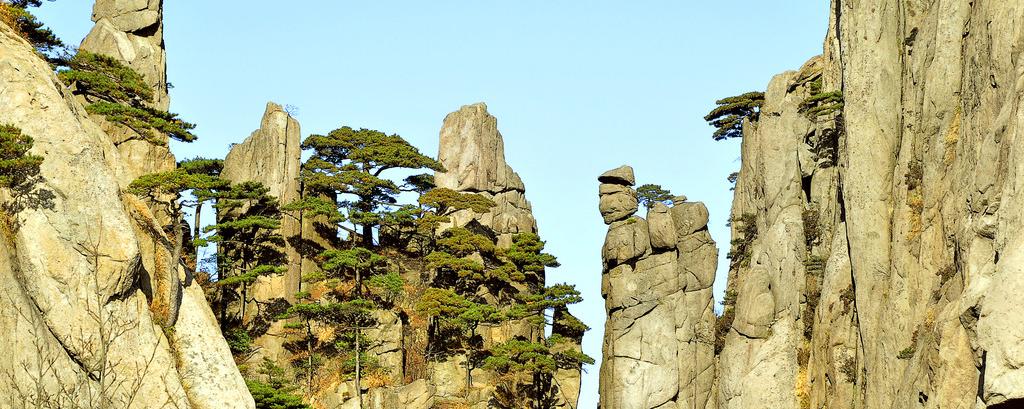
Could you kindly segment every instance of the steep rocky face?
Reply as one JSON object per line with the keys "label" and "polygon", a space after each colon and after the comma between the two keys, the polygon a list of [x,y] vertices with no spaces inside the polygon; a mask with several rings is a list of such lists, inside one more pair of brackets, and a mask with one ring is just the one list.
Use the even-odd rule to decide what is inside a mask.
{"label": "steep rocky face", "polygon": [[[94,5],[92,19],[96,24],[80,45],[79,49],[113,57],[124,63],[143,76],[154,90],[153,108],[165,111],[169,108],[169,102],[166,68],[166,55],[163,36],[163,0],[97,0]],[[159,146],[137,139],[134,132],[124,127],[108,123],[97,117],[93,118],[112,137],[124,161],[125,174],[122,178],[125,184],[144,174],[170,170],[175,167],[175,159],[167,146]],[[163,143],[168,141],[163,135]]]}
{"label": "steep rocky face", "polygon": [[[271,102],[267,106],[258,129],[242,142],[234,145],[226,156],[221,177],[235,184],[248,181],[259,182],[269,189],[269,194],[277,199],[282,206],[299,198],[301,194],[299,175],[301,167],[301,125],[280,106]],[[293,300],[294,293],[301,289],[301,275],[303,258],[296,249],[296,241],[286,239],[300,237],[301,223],[297,214],[283,217],[281,221],[281,233],[285,239],[285,252],[289,264],[285,275],[262,277],[253,290],[259,301],[267,301],[274,298]]]}
{"label": "steep rocky face", "polygon": [[[834,1],[824,55],[809,62],[799,71],[781,74],[771,81],[760,118],[744,125],[743,161],[733,207],[734,257],[728,286],[735,296],[735,317],[719,360],[719,404],[729,408],[777,407],[880,408],[939,407],[1013,407],[1024,400],[1022,301],[1021,251],[1021,153],[1016,140],[1022,129],[1019,32],[1024,10],[1018,2],[983,2]],[[839,112],[813,112],[813,96],[838,90],[843,103]]]}
{"label": "steep rocky face", "polygon": [[605,173],[599,177],[600,211],[609,229],[602,252],[604,263],[602,286],[608,317],[605,328],[599,402],[603,408],[641,409],[670,407],[689,408],[715,408],[714,379],[714,315],[711,289],[717,264],[717,249],[707,229],[708,213],[703,203],[686,201],[686,197],[678,197],[670,208],[660,202],[649,208],[646,220],[634,215],[638,209],[637,192],[631,187],[635,182],[632,168],[624,166]]}
{"label": "steep rocky face", "polygon": [[0,123],[14,124],[36,140],[32,153],[45,157],[39,178],[28,195],[3,194],[5,231],[0,243],[0,342],[9,351],[0,357],[0,407],[40,406],[45,407],[111,407],[254,408],[253,403],[200,289],[180,267],[163,262],[169,240],[145,204],[122,192],[123,160],[110,136],[88,118],[83,107],[57,79],[48,64],[37,56],[32,47],[5,25],[0,23]]}

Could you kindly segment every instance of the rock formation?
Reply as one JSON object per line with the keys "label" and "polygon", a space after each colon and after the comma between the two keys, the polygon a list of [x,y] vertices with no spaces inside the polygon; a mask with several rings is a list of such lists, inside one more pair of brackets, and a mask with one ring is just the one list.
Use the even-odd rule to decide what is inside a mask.
{"label": "rock formation", "polygon": [[[155,92],[152,107],[166,112],[170,105],[166,69],[166,55],[163,36],[163,0],[96,0],[91,18],[96,24],[80,45],[79,49],[113,57],[126,64],[144,77]],[[132,139],[138,135],[125,127],[108,123],[95,115],[94,120],[112,137],[124,161],[125,175],[121,178],[124,184],[144,174],[170,170],[175,167],[175,159],[167,146],[159,146],[139,139]],[[162,142],[166,145],[167,139],[164,135]]]}
{"label": "rock formation", "polygon": [[[269,189],[268,194],[276,198],[282,206],[300,198],[301,192],[299,177],[301,166],[301,125],[280,106],[271,102],[267,104],[260,127],[241,143],[233,145],[225,159],[221,177],[235,184],[248,181],[259,182]],[[274,298],[294,299],[294,293],[300,291],[303,259],[296,248],[297,242],[293,239],[301,236],[299,214],[281,218],[281,234],[285,239],[285,252],[289,264],[286,274],[278,276],[263,276],[252,290],[259,301],[267,301]],[[313,263],[307,261],[307,268]]]}
{"label": "rock formation", "polygon": [[[735,324],[726,341],[720,372],[722,408],[760,407],[789,400],[787,406],[851,408],[956,407],[1010,407],[1024,403],[1024,372],[1018,363],[1024,358],[1024,315],[1020,314],[1022,236],[1019,227],[1022,204],[1016,193],[1022,183],[1016,138],[1020,133],[1021,60],[1015,58],[1018,39],[1013,32],[1024,16],[1019,2],[836,2],[833,7],[824,53],[799,71],[778,75],[770,84],[760,119],[744,126],[743,161],[733,209],[734,231],[738,218],[754,221],[758,234],[750,241],[749,265],[734,265],[729,286],[736,291]],[[818,115],[804,102],[817,93],[837,90],[844,104],[838,112]]]}
{"label": "rock formation", "polygon": [[[162,262],[169,240],[144,203],[122,192],[125,161],[109,136],[88,118],[83,107],[57,79],[49,65],[38,57],[31,46],[0,22],[0,123],[12,124],[36,140],[32,152],[44,157],[40,176],[27,196],[3,195],[5,227],[0,243],[0,340],[7,352],[0,357],[0,408],[25,406],[68,407],[81,404],[108,407],[254,408],[254,403],[238,372],[200,288],[180,267]],[[166,298],[160,290],[168,275],[183,279],[177,300]]]}
{"label": "rock formation", "polygon": [[[537,227],[530,203],[525,196],[525,187],[520,177],[505,161],[503,138],[497,128],[497,119],[489,114],[484,102],[465,106],[446,116],[441,130],[438,159],[448,171],[436,173],[435,182],[438,187],[481,194],[493,200],[497,205],[488,213],[480,214],[465,210],[452,214],[453,225],[464,226],[475,220],[495,232],[499,248],[511,245],[513,236],[522,233],[537,233]],[[460,382],[462,370],[455,361],[441,363],[434,372],[434,379],[440,393],[456,394],[462,388]],[[499,343],[519,335],[531,339],[540,335],[534,326],[524,323],[515,323],[487,329],[483,336],[487,343]],[[561,386],[558,397],[560,406],[576,407],[580,386],[580,370],[564,370],[558,372],[557,383]],[[486,386],[491,380],[486,374],[474,377]]]}
{"label": "rock formation", "polygon": [[537,228],[530,204],[525,197],[525,186],[520,178],[505,161],[503,139],[497,128],[497,119],[489,114],[484,103],[464,106],[447,116],[441,129],[438,159],[448,171],[436,174],[436,186],[466,192],[479,193],[491,198],[497,205],[492,211],[481,215],[468,210],[457,213],[452,217],[455,224],[461,226],[475,220],[493,229],[498,236],[499,246],[506,247],[510,244],[512,236],[519,233],[536,233]]}
{"label": "rock formation", "polygon": [[[742,159],[732,211],[732,249],[724,311],[718,322],[717,408],[1007,408],[1024,406],[1024,342],[1022,217],[1022,153],[1016,140],[1024,128],[1019,29],[1024,13],[1019,1],[987,2],[834,1],[823,55],[809,60],[800,70],[779,74],[769,84],[761,111],[743,124]],[[633,203],[620,182],[602,188],[602,213],[612,226],[605,252],[609,322],[602,381],[603,407],[628,407],[616,400],[638,395],[659,405],[669,393],[644,380],[645,393],[625,392],[619,380],[649,376],[653,369],[617,376],[611,369],[624,359],[614,336],[621,325],[614,306],[642,300],[618,297],[613,279],[619,263],[653,258],[656,239],[642,235],[644,221],[624,218]],[[641,352],[664,344],[663,339],[646,336],[625,345]],[[653,355],[641,361],[646,368],[662,368],[664,358]]]}
{"label": "rock formation", "polygon": [[649,209],[646,220],[634,215],[638,209],[633,168],[625,166],[604,173],[599,178],[600,211],[609,229],[602,252],[604,263],[602,286],[608,317],[605,329],[600,389],[602,408],[642,409],[671,407],[688,408],[715,408],[713,327],[715,318],[711,290],[717,263],[717,249],[707,229],[708,213],[704,205],[681,197],[670,207],[659,202]]}

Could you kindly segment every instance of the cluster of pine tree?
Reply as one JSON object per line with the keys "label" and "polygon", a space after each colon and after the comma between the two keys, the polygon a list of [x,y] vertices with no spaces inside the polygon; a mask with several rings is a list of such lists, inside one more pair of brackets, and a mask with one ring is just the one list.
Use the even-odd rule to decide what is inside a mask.
{"label": "cluster of pine tree", "polygon": [[[443,166],[398,136],[372,130],[343,127],[324,135],[310,135],[301,146],[313,154],[302,166],[300,199],[282,204],[257,182],[232,183],[222,178],[223,160],[198,158],[180,161],[174,170],[140,176],[126,190],[144,199],[160,214],[171,255],[167,265],[185,264],[191,276],[204,283],[231,349],[242,362],[252,356],[252,340],[265,332],[272,321],[283,321],[293,359],[289,369],[267,359],[253,372],[248,384],[260,407],[305,408],[298,395],[315,396],[323,378],[353,380],[359,395],[368,376],[380,380],[388,371],[371,352],[380,313],[388,311],[425,318],[429,340],[422,351],[411,351],[429,361],[457,360],[465,367],[466,397],[474,390],[473,371],[489,370],[501,383],[490,403],[497,407],[551,407],[557,399],[556,370],[577,369],[594,361],[579,350],[578,342],[588,327],[568,313],[568,306],[583,300],[573,285],[544,286],[544,268],[559,266],[555,257],[544,252],[544,242],[535,234],[517,234],[508,248],[497,247],[494,232],[478,223],[455,227],[451,216],[458,212],[486,213],[496,204],[483,195],[435,187],[431,173],[416,174],[397,182],[388,175],[418,171],[443,172]],[[186,142],[196,141],[192,124],[152,107],[154,93],[141,75],[112,57],[81,51],[71,56],[64,44],[27,10],[40,5],[42,0],[0,0],[0,19],[16,29],[56,68],[59,78],[84,100],[88,112],[132,131],[132,138],[163,146],[168,138]],[[311,260],[317,268],[305,269],[293,301],[267,304],[249,294],[260,277],[283,274],[289,262],[281,229],[284,216],[300,221],[314,219],[329,227],[330,249],[302,242],[299,265]],[[28,153],[33,141],[18,128],[0,125],[0,188],[16,191],[37,176],[42,159]],[[497,339],[484,329],[517,327],[515,339]],[[411,284],[402,278],[410,263],[419,266],[420,278]],[[204,226],[202,211],[209,204],[216,210],[216,223]],[[660,187],[651,192],[650,202],[669,200]],[[212,263],[202,254],[215,247]],[[190,229],[184,217],[191,212],[194,218]]]}
{"label": "cluster of pine tree", "polygon": [[[269,321],[283,320],[287,338],[285,345],[293,354],[290,388],[273,388],[274,382],[254,380],[250,385],[262,394],[271,389],[281,391],[281,397],[297,391],[311,398],[330,380],[351,380],[360,394],[370,378],[375,386],[388,383],[388,371],[370,351],[377,341],[370,337],[383,311],[426,317],[429,337],[425,351],[408,351],[434,361],[458,358],[466,371],[466,394],[474,389],[473,372],[482,369],[496,373],[502,382],[494,402],[532,402],[533,407],[550,407],[556,398],[555,372],[594,362],[579,350],[576,342],[588,328],[566,312],[568,305],[582,301],[579,293],[569,285],[543,286],[543,270],[559,265],[536,234],[518,234],[509,248],[498,248],[493,232],[480,224],[464,227],[451,226],[451,215],[461,211],[485,213],[496,205],[486,196],[434,187],[431,174],[416,174],[396,183],[386,173],[445,170],[439,162],[421,153],[401,137],[372,130],[343,127],[328,134],[308,136],[301,147],[312,152],[301,171],[301,197],[290,203],[279,204],[261,184],[250,182],[231,184],[221,178],[222,161],[200,158],[184,161],[173,171],[142,176],[131,184],[130,191],[164,205],[174,221],[167,231],[188,233],[182,217],[188,207],[194,210],[196,227],[201,225],[200,210],[208,202],[217,210],[217,223],[193,231],[181,242],[198,276],[202,248],[217,245],[216,266],[208,292],[233,351],[244,361],[252,350],[251,340],[265,333]],[[282,274],[288,262],[280,229],[283,217],[318,221],[331,231],[331,247],[300,246],[301,261],[314,261],[317,267],[304,272],[293,303],[266,305],[247,294],[260,276]],[[530,329],[525,336],[496,342],[484,338],[481,329],[512,325]],[[428,278],[407,284],[400,273],[411,259],[420,261]],[[411,203],[401,203],[409,195],[419,196]],[[263,372],[274,369],[268,361],[262,368]]]}

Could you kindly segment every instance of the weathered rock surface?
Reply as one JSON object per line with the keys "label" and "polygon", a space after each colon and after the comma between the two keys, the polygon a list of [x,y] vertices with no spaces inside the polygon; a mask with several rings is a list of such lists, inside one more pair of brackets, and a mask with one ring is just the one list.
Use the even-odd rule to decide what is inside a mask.
{"label": "weathered rock surface", "polygon": [[[1024,402],[1024,324],[1021,271],[1022,253],[1021,150],[1017,142],[1024,120],[1020,106],[1022,93],[1019,26],[1024,16],[1020,1],[985,2],[835,1],[823,55],[811,60],[798,71],[781,74],[770,83],[760,118],[745,124],[741,168],[732,212],[734,238],[747,243],[748,252],[733,261],[728,288],[735,293],[734,319],[718,365],[719,403],[722,408],[799,407],[829,408],[1014,407]],[[804,104],[815,92],[841,91],[841,111],[807,116]],[[754,237],[744,237],[741,219],[756,223]]]}
{"label": "weathered rock surface", "polygon": [[[452,223],[457,226],[464,226],[474,221],[494,231],[499,247],[509,247],[515,234],[538,232],[530,203],[525,196],[525,187],[521,179],[506,162],[504,152],[504,141],[497,127],[497,119],[488,113],[485,103],[464,106],[446,116],[441,130],[438,159],[447,170],[434,175],[437,187],[481,194],[491,199],[497,204],[490,212],[479,214],[467,209],[452,215]],[[458,366],[457,359],[433,364],[431,368],[431,378],[439,396],[459,396],[464,388],[464,367]],[[519,336],[534,340],[541,335],[536,327],[524,322],[510,324],[485,329],[482,335],[486,343],[498,343]],[[561,370],[556,376],[556,383],[561,385],[557,406],[574,408],[578,399],[581,377],[580,370]],[[481,389],[481,396],[476,400],[479,406],[486,407],[487,397],[494,386],[494,377],[479,368],[473,372],[474,381]],[[543,285],[543,272],[539,277]]]}
{"label": "weathered rock surface", "polygon": [[[162,231],[146,233],[145,226],[158,226],[144,204],[121,193],[122,159],[111,138],[86,116],[85,110],[58,81],[48,64],[39,58],[30,46],[5,25],[0,23],[0,123],[14,124],[36,140],[32,152],[44,157],[40,179],[34,184],[32,193],[15,201],[7,191],[2,196],[10,211],[4,215],[16,229],[5,231],[0,241],[0,342],[7,352],[0,357],[0,407],[93,405],[105,407],[155,408],[170,406],[184,408],[251,408],[255,407],[222,338],[197,284],[185,279],[183,296],[174,304],[151,290],[163,275],[184,273],[178,266],[154,265],[153,254],[146,255],[142,246],[168,240]],[[153,310],[157,305],[173,311],[183,335],[164,336],[177,328],[161,328],[170,312]]]}
{"label": "weathered rock surface", "polygon": [[[94,5],[92,19],[96,24],[80,45],[79,49],[113,57],[124,63],[142,75],[154,90],[153,108],[165,111],[169,109],[169,101],[166,67],[166,55],[163,36],[163,0],[97,0]],[[175,159],[167,145],[168,137],[160,135],[165,145],[156,145],[140,139],[138,134],[128,128],[107,122],[98,115],[93,118],[111,138],[121,155],[123,172],[119,177],[125,185],[141,175],[172,170],[175,166]]]}
{"label": "weathered rock surface", "polygon": [[458,191],[479,193],[491,199],[498,205],[486,214],[476,214],[468,210],[459,212],[452,216],[453,222],[460,226],[476,220],[494,230],[498,237],[499,245],[504,246],[511,244],[511,236],[520,233],[535,233],[537,228],[530,204],[525,197],[525,187],[521,179],[505,161],[503,139],[497,128],[497,119],[489,114],[484,103],[463,106],[447,116],[441,129],[438,159],[448,171],[436,173],[435,182],[437,186]]}
{"label": "weathered rock surface", "polygon": [[[682,203],[671,208],[659,203],[648,211],[648,220],[627,214],[625,220],[605,221],[610,224],[602,252],[605,269],[602,279],[602,290],[608,315],[605,329],[600,387],[600,403],[603,408],[641,409],[674,407],[685,408],[714,408],[714,316],[711,286],[717,264],[717,249],[706,228],[707,212],[701,203]],[[606,217],[605,197],[609,195],[635,196],[633,170],[623,166],[600,176],[601,214]]]}
{"label": "weathered rock surface", "polygon": [[[259,182],[269,189],[268,194],[275,197],[282,206],[298,199],[301,195],[299,177],[301,165],[301,131],[300,124],[280,106],[271,102],[268,103],[259,128],[242,142],[233,146],[225,158],[221,177],[233,183],[239,183],[248,181]],[[285,239],[285,252],[289,264],[286,274],[269,277],[262,277],[260,282],[254,286],[253,292],[271,298],[262,298],[258,301],[267,301],[272,298],[282,298],[293,300],[294,294],[301,289],[302,259],[295,246],[296,241],[287,239],[301,236],[301,226],[296,213],[295,217],[282,217],[281,234]]]}

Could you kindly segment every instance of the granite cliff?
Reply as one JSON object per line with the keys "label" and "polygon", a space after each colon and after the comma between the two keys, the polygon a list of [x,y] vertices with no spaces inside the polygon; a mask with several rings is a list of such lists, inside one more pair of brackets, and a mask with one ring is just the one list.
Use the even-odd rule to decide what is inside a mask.
{"label": "granite cliff", "polygon": [[[1020,169],[1021,90],[1020,27],[1024,12],[1021,2],[914,1],[833,1],[824,52],[798,70],[777,75],[768,86],[759,114],[746,118],[742,128],[742,158],[731,215],[733,233],[727,291],[717,333],[721,347],[715,358],[715,399],[696,403],[697,407],[740,408],[949,408],[1019,407],[1024,401],[1021,298]],[[611,314],[604,354],[618,364],[616,292],[629,290],[613,285],[605,291]],[[642,257],[648,241],[639,233],[605,253],[606,261]],[[602,401],[607,402],[626,392],[613,375],[602,377]],[[628,198],[607,199],[602,185],[602,215],[633,209]],[[668,391],[655,400],[603,406],[619,408],[654,408],[673,397]],[[657,381],[682,390],[686,379],[672,386],[673,375],[663,370]],[[666,326],[657,336],[669,337],[673,331]],[[605,274],[606,283],[614,277],[613,269]]]}

